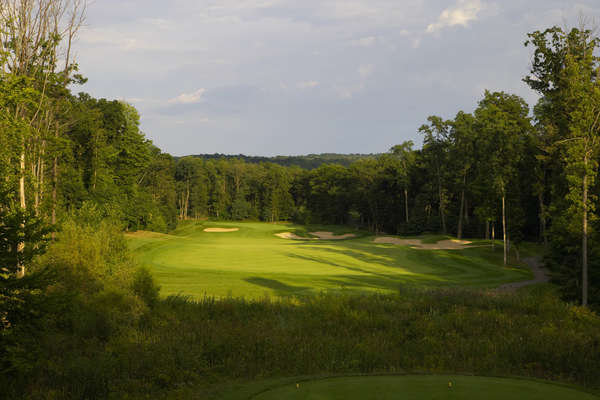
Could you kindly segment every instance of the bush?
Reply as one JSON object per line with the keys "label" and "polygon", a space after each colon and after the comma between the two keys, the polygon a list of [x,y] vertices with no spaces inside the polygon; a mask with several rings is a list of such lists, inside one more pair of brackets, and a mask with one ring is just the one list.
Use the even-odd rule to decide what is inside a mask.
{"label": "bush", "polygon": [[58,285],[66,289],[75,290],[79,292],[90,293],[99,291],[106,287],[112,287],[127,289],[132,281],[133,276],[138,266],[128,249],[126,241],[119,227],[111,222],[102,221],[95,223],[83,223],[70,220],[62,224],[61,230],[58,234],[55,242],[48,249],[47,253],[36,261],[36,268],[49,267],[57,272],[59,279]]}
{"label": "bush", "polygon": [[156,283],[151,273],[147,268],[144,267],[137,270],[133,278],[132,288],[134,293],[143,300],[145,304],[151,308],[155,306],[159,299],[160,287]]}

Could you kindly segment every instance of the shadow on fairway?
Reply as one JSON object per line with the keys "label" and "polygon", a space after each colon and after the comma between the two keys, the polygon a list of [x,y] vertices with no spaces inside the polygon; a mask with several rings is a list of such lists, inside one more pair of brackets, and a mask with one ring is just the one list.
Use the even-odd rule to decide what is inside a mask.
{"label": "shadow on fairway", "polygon": [[[324,256],[305,255],[292,253],[287,254],[288,257],[331,266],[340,269],[340,273],[322,280],[328,286],[333,285],[341,289],[365,288],[388,290],[396,290],[403,286],[434,286],[451,283],[440,275],[433,275],[415,272],[404,268],[391,256],[384,256],[368,252],[365,246],[359,250],[351,248],[338,249],[322,246],[305,246],[312,251],[320,251]],[[346,264],[332,261],[330,256],[336,257],[341,255],[350,257],[358,262]],[[390,268],[390,273],[379,272],[376,268],[372,269],[356,266],[365,263]],[[342,273],[346,271],[352,274]],[[395,274],[393,270],[399,271]]]}
{"label": "shadow on fairway", "polygon": [[263,287],[268,288],[275,291],[277,296],[288,296],[301,294],[301,293],[310,289],[309,287],[296,286],[288,285],[277,280],[264,278],[260,277],[251,277],[243,280],[249,283]]}
{"label": "shadow on fairway", "polygon": [[[347,241],[343,243],[336,243],[336,247],[311,243],[303,243],[298,246],[320,255],[308,255],[293,253],[286,254],[288,257],[328,265],[340,269],[341,274],[332,276],[328,279],[322,280],[329,286],[333,285],[343,288],[368,287],[372,289],[393,290],[405,285],[431,286],[429,287],[463,285],[488,286],[496,286],[506,280],[507,271],[490,260],[490,256],[481,254],[481,249],[444,250],[428,251],[377,246],[377,252],[374,252],[373,244]],[[388,268],[388,273],[374,269],[362,267],[366,264]],[[340,256],[346,257],[347,263],[339,261]],[[518,280],[517,276],[512,280]]]}

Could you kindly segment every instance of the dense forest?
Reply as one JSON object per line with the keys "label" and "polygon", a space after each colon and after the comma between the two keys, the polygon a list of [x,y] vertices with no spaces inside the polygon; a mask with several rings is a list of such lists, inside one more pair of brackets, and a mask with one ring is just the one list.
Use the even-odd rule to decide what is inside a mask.
{"label": "dense forest", "polygon": [[[597,55],[599,39],[585,28],[562,29],[557,27],[529,34],[526,44],[533,52],[533,62],[524,80],[540,99],[532,107],[515,94],[485,91],[475,110],[460,111],[451,120],[432,114],[418,130],[424,145],[417,149],[411,141],[390,145],[389,151],[378,156],[336,155],[262,159],[239,157],[173,157],[154,146],[140,130],[140,116],[134,107],[122,101],[97,99],[76,90],[85,81],[72,57],[71,46],[81,22],[82,10],[78,1],[44,1],[36,13],[9,7],[0,9],[0,130],[0,345],[0,370],[23,376],[36,364],[36,347],[52,347],[35,336],[36,329],[48,320],[37,318],[45,313],[63,316],[51,321],[57,332],[74,331],[82,342],[99,340],[96,332],[107,332],[156,303],[158,294],[148,271],[135,269],[133,261],[119,252],[126,246],[116,233],[126,230],[171,231],[182,220],[210,218],[228,220],[292,221],[302,224],[338,224],[367,229],[375,233],[411,235],[432,232],[468,237],[495,238],[503,242],[505,264],[518,259],[521,242],[534,241],[545,244],[547,263],[566,300],[597,305],[600,300],[600,228],[596,213],[600,184],[597,178],[600,143],[600,59]],[[56,334],[53,343],[63,343],[71,336]],[[108,305],[117,303],[123,314],[113,313]],[[99,314],[111,315],[109,322],[102,319]]]}
{"label": "dense forest", "polygon": [[248,163],[258,164],[267,162],[289,167],[298,167],[311,170],[325,164],[338,164],[347,167],[351,165],[355,161],[366,158],[376,158],[379,154],[345,154],[329,153],[289,156],[282,156],[282,155],[270,157],[258,156],[250,156],[241,154],[237,155],[229,155],[216,153],[214,154],[201,154],[192,156],[206,160],[213,160],[224,159],[231,160],[235,159],[242,160]]}

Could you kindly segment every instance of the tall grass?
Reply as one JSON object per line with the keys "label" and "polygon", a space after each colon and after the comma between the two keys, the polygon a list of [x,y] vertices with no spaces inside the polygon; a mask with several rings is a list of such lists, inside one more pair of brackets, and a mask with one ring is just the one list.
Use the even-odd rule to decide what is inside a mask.
{"label": "tall grass", "polygon": [[[90,333],[84,337],[70,338],[68,346],[63,335],[50,337],[48,345],[56,349],[31,378],[34,390],[28,394],[32,398],[101,398],[150,394],[154,396],[187,386],[205,390],[228,381],[315,374],[430,372],[470,373],[484,375],[510,375],[541,378],[579,384],[591,388],[600,388],[600,318],[590,311],[561,302],[552,291],[544,289],[522,294],[502,294],[481,291],[409,289],[394,295],[322,295],[301,299],[246,301],[239,299],[215,300],[209,297],[196,302],[180,296],[170,297],[157,303],[153,309],[136,319],[119,322],[123,325],[109,336]],[[114,313],[129,311],[117,309]]]}

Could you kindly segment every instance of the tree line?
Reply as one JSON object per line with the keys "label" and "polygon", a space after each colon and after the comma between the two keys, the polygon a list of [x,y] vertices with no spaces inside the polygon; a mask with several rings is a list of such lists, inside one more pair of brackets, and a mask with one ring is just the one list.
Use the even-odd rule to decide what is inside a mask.
{"label": "tree line", "polygon": [[284,156],[280,155],[271,157],[261,156],[250,156],[242,154],[234,155],[215,153],[213,154],[205,154],[193,155],[195,157],[207,160],[232,159],[240,159],[250,163],[260,163],[269,162],[283,166],[292,167],[296,166],[305,169],[314,169],[325,164],[337,164],[347,166],[360,159],[367,158],[375,158],[379,154],[349,154],[327,153],[302,155],[288,156]]}
{"label": "tree line", "polygon": [[275,221],[288,220],[305,224],[344,224],[371,230],[376,233],[413,234],[431,232],[502,240],[504,264],[519,258],[520,245],[525,240],[542,242],[548,250],[548,261],[568,296],[588,302],[590,290],[593,298],[599,298],[599,253],[596,211],[599,189],[597,176],[600,141],[600,66],[596,53],[599,39],[583,26],[566,31],[556,27],[529,34],[526,44],[534,50],[531,70],[524,80],[541,98],[532,110],[523,99],[510,93],[486,91],[473,112],[460,111],[450,120],[432,114],[418,130],[424,145],[418,150],[411,141],[393,146],[386,154],[359,158],[347,165],[323,164],[311,170],[269,162],[251,163],[239,158],[175,158],[155,147],[139,129],[139,115],[133,106],[121,101],[96,99],[86,94],[73,94],[74,87],[85,81],[71,55],[71,45],[83,20],[85,4],[77,0],[16,0],[0,2],[1,43],[0,56],[0,172],[4,178],[0,182],[4,276],[25,275],[25,266],[49,238],[47,225],[56,225],[87,204],[94,204],[106,217],[120,222],[123,229],[169,231],[181,220],[200,218]]}

